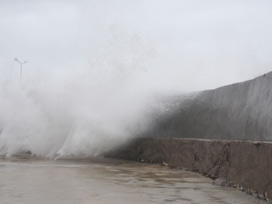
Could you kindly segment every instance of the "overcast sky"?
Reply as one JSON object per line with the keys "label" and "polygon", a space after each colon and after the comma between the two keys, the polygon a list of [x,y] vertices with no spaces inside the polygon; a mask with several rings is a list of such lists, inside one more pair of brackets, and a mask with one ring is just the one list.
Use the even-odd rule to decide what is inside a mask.
{"label": "overcast sky", "polygon": [[208,89],[252,78],[272,70],[272,22],[272,0],[227,0],[221,1],[213,0],[75,0],[0,0],[0,74],[8,76],[19,74],[19,64],[14,61],[14,57],[18,57],[22,61],[27,60],[28,62],[24,67],[25,78],[36,73],[46,73],[51,76],[61,77],[89,70],[97,69],[105,70],[96,77],[102,77],[112,71],[111,66],[125,78],[130,74],[138,76],[137,83],[141,83],[141,77],[145,82],[145,86],[164,91],[191,91]]}

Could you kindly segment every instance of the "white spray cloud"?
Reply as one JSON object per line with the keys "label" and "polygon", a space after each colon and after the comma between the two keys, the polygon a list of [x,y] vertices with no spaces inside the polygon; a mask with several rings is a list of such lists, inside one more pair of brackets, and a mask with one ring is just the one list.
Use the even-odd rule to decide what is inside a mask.
{"label": "white spray cloud", "polygon": [[146,88],[145,72],[146,66],[146,56],[150,57],[151,49],[143,44],[137,34],[131,37],[124,43],[116,43],[119,39],[110,40],[107,50],[102,49],[93,54],[85,65],[69,71],[61,76],[56,74],[52,75],[43,70],[31,75],[23,76],[21,85],[17,77],[9,72],[3,77],[0,92],[1,96],[0,107],[0,127],[1,131],[0,138],[0,153],[9,156],[25,151],[29,151],[38,156],[48,157],[71,156],[96,156],[121,143],[126,139],[144,130],[147,126],[149,119],[144,116],[146,105],[151,101],[150,89]]}

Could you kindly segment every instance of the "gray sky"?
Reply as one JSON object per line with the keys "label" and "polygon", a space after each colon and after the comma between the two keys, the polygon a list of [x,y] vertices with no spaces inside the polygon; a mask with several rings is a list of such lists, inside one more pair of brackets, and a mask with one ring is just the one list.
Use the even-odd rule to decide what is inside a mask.
{"label": "gray sky", "polygon": [[106,75],[113,70],[124,78],[130,75],[137,75],[138,79],[134,83],[140,83],[144,80],[145,86],[155,90],[164,91],[187,91],[202,90],[249,79],[272,70],[271,60],[272,46],[272,2],[268,0],[233,0],[223,1],[209,0],[205,1],[197,0],[105,0],[14,0],[10,1],[0,0],[0,71],[8,76],[18,73],[18,64],[12,59],[17,58],[30,61],[24,68],[25,77],[39,73],[44,73],[52,77],[60,77],[88,71],[95,69],[103,70],[99,75]]}

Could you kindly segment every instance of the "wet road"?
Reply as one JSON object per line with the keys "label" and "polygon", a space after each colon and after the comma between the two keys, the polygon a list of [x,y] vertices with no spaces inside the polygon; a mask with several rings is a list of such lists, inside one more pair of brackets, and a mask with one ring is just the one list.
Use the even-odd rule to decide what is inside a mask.
{"label": "wet road", "polygon": [[82,160],[59,160],[55,161],[47,160],[27,160],[13,158],[15,159],[0,159],[0,204],[7,204],[75,204],[133,204],[168,203],[173,204],[177,203],[188,204],[198,203],[217,204],[237,203],[241,204],[266,203],[236,190],[229,188],[225,188],[213,185],[211,180],[194,173],[181,170],[176,170],[161,166],[118,160],[104,159]]}

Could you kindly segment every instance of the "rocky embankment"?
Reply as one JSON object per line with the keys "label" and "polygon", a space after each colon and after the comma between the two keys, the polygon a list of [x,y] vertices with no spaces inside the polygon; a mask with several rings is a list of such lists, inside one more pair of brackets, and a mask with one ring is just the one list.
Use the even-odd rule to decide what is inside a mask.
{"label": "rocky embankment", "polygon": [[192,171],[198,172],[215,180],[215,183],[236,188],[247,193],[268,201],[271,201],[272,197],[272,143],[268,142],[260,142],[215,140],[171,138],[139,138],[121,147],[117,150],[107,154],[108,157],[112,157],[151,163],[160,163],[167,166],[177,168],[181,168]]}

